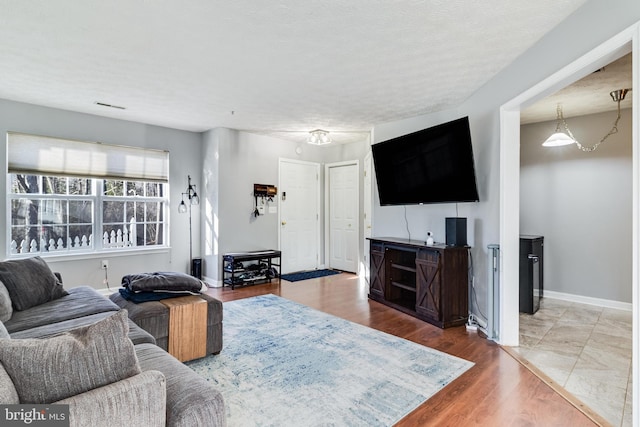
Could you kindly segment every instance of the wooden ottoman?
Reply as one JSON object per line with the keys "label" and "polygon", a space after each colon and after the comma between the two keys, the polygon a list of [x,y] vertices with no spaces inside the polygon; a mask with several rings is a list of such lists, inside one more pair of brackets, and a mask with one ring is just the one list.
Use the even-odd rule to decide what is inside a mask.
{"label": "wooden ottoman", "polygon": [[[120,307],[128,310],[129,318],[142,328],[154,336],[157,345],[172,354],[177,358],[184,357],[177,349],[174,355],[170,350],[170,342],[179,347],[185,347],[184,343],[194,339],[186,336],[190,334],[188,322],[192,321],[187,318],[193,314],[193,310],[200,313],[198,318],[203,319],[204,306],[199,305],[206,302],[206,331],[204,340],[206,343],[205,354],[217,354],[221,351],[223,343],[222,336],[222,329],[223,311],[222,302],[211,296],[204,294],[193,296],[173,298],[165,300],[136,303],[126,300],[118,293],[113,293],[109,298]],[[174,336],[170,335],[171,321],[170,309],[178,315],[172,319],[177,323]],[[189,350],[190,354],[198,354],[202,352],[193,353],[197,350]],[[194,304],[199,307],[188,307]],[[185,297],[188,300],[180,300]],[[198,341],[203,339],[201,335]]]}

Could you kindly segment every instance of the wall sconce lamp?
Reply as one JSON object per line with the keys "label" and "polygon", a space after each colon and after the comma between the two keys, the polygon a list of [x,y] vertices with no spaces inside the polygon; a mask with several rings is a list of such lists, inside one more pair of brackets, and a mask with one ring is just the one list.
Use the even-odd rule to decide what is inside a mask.
{"label": "wall sconce lamp", "polygon": [[[610,136],[618,132],[617,126],[621,117],[620,107],[620,103],[631,89],[620,89],[610,92],[610,95],[613,101],[617,103],[617,117],[610,131],[598,142],[592,146],[588,147],[583,145],[575,139],[564,118],[561,104],[557,104],[557,123],[555,132],[541,144],[547,147],[554,147],[568,145],[575,143],[580,150],[584,152],[590,152],[594,151]],[[561,128],[561,125],[564,129],[564,132]]]}
{"label": "wall sconce lamp", "polygon": [[187,213],[187,206],[185,202],[185,195],[189,201],[189,206],[188,210],[189,214],[189,235],[190,263],[191,275],[194,275],[193,267],[192,244],[192,224],[191,205],[199,205],[199,197],[196,191],[196,185],[191,183],[191,178],[189,174],[188,179],[188,186],[187,191],[182,193],[182,198],[181,202],[178,207],[178,213]]}
{"label": "wall sconce lamp", "polygon": [[307,141],[309,144],[316,145],[325,145],[331,143],[332,141],[328,134],[330,132],[319,129],[315,129],[317,130],[309,131],[310,135]]}

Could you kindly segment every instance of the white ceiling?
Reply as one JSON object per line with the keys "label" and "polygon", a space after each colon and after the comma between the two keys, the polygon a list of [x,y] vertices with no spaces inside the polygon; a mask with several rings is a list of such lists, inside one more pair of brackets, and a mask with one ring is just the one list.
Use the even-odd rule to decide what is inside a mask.
{"label": "white ceiling", "polygon": [[[329,130],[337,142],[359,139],[376,124],[456,107],[586,1],[582,0],[495,0],[475,1],[453,0],[323,0],[274,0],[267,2],[244,0],[192,0],[181,2],[170,0],[84,0],[0,1],[0,98],[187,130],[202,131],[217,127],[242,129],[295,140],[305,139],[308,131],[318,128]],[[127,108],[122,110],[97,106],[96,101]]]}
{"label": "white ceiling", "polygon": [[[557,105],[561,103],[563,115],[566,118],[609,111],[615,111],[618,103],[613,101],[610,92],[620,89],[632,89],[632,55],[628,54],[594,72],[572,84],[541,100],[521,112],[521,123],[524,124],[556,120],[557,114]],[[631,108],[631,95],[629,92],[620,105],[622,109]]]}

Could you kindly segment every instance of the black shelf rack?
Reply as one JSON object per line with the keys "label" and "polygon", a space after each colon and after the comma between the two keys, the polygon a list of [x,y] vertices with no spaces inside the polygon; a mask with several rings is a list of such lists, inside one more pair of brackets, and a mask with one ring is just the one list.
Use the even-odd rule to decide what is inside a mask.
{"label": "black shelf rack", "polygon": [[[262,250],[256,251],[228,253],[223,255],[223,285],[230,286],[233,291],[236,286],[242,286],[246,285],[270,282],[276,278],[280,284],[281,251],[275,250]],[[277,267],[275,275],[271,277],[258,275],[248,278],[241,277],[249,270],[245,264],[243,268],[236,268],[237,264],[251,262],[256,264],[265,263],[268,270],[272,270],[272,268]]]}

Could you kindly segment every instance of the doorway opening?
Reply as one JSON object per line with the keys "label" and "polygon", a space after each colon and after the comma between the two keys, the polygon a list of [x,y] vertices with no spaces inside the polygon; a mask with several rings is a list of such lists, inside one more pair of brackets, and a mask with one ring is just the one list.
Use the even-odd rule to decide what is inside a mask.
{"label": "doorway opening", "polygon": [[[630,52],[633,52],[633,86],[638,88],[639,72],[638,44],[640,25],[637,24],[588,53],[501,107],[500,138],[500,243],[502,257],[500,277],[500,343],[507,346],[519,346],[519,274],[520,192],[520,113],[522,109],[572,83]],[[633,395],[637,396],[640,390],[638,386],[640,345],[638,335],[640,299],[640,281],[638,271],[639,262],[640,228],[639,207],[640,193],[640,145],[638,133],[638,116],[635,112],[632,117],[632,166],[633,170],[632,187],[632,243],[631,247],[632,267],[633,342],[632,361]],[[632,94],[633,110],[637,111],[640,96],[637,89]],[[638,423],[638,404],[634,402],[633,415],[634,423]]]}

